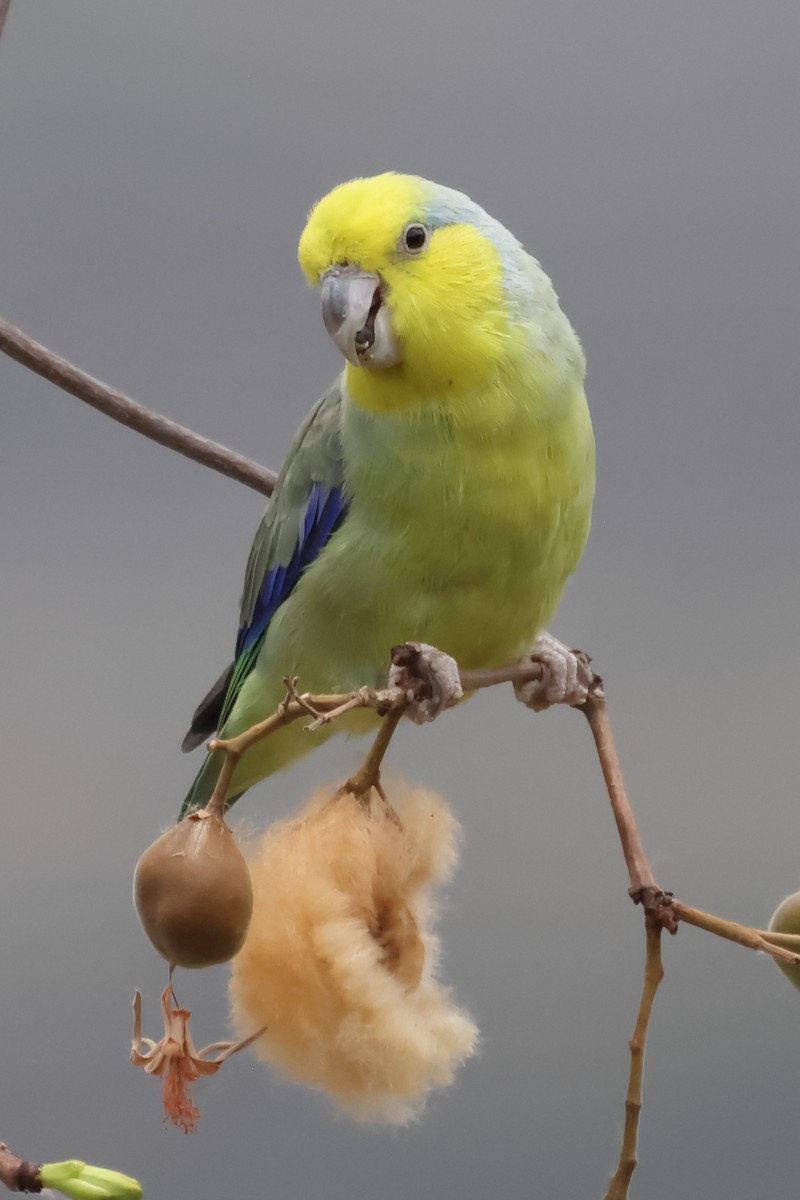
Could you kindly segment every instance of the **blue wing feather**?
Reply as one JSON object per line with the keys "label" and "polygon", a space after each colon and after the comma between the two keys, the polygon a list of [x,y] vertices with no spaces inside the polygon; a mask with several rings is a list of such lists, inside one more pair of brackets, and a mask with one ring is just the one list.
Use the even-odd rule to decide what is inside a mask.
{"label": "blue wing feather", "polygon": [[315,482],[312,486],[297,543],[289,563],[275,566],[266,572],[256,600],[251,620],[240,628],[236,645],[236,659],[250,651],[263,636],[275,612],[292,592],[304,570],[314,561],[346,514],[346,505],[342,488]]}

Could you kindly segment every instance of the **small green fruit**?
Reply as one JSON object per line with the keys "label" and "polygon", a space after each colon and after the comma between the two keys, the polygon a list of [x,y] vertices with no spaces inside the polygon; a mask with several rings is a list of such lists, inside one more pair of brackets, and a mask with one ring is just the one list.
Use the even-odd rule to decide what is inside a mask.
{"label": "small green fruit", "polygon": [[[800,891],[785,898],[778,907],[770,920],[769,927],[770,931],[788,934],[800,935]],[[775,960],[777,965],[795,987],[800,991],[800,964],[793,964]]]}

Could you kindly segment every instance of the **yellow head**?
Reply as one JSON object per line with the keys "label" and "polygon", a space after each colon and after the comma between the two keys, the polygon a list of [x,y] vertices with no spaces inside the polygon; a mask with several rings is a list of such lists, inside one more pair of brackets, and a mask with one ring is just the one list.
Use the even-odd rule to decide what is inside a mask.
{"label": "yellow head", "polygon": [[433,396],[445,401],[492,378],[509,348],[521,340],[514,334],[539,280],[545,292],[550,284],[512,235],[464,195],[413,176],[389,173],[342,184],[320,200],[311,212],[299,244],[298,259],[311,283],[321,287],[326,328],[348,360],[347,386],[354,399],[365,407],[387,410],[414,406]]}

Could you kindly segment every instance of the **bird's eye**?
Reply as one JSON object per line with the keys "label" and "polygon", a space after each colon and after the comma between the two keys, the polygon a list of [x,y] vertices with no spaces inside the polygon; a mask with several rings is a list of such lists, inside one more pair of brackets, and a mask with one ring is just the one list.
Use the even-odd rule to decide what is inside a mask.
{"label": "bird's eye", "polygon": [[418,253],[424,249],[429,240],[429,231],[424,224],[417,222],[413,222],[404,229],[401,241],[402,247],[407,251],[413,253]]}

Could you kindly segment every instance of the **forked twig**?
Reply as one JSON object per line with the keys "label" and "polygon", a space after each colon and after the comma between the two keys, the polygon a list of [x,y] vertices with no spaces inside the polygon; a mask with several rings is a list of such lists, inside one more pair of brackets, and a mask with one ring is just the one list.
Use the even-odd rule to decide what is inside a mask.
{"label": "forked twig", "polygon": [[290,691],[275,711],[262,721],[230,739],[214,739],[209,744],[209,750],[223,752],[224,758],[214,791],[206,806],[208,810],[223,815],[227,806],[227,797],[235,769],[244,754],[255,744],[298,719],[311,713],[316,716],[311,725],[318,729],[321,716],[330,720],[356,708],[369,708],[388,714],[397,712],[399,718],[408,702],[401,688],[377,690],[364,687],[356,692],[326,695],[315,695],[307,693],[293,697]]}
{"label": "forked twig", "polygon": [[656,991],[664,975],[661,954],[661,935],[664,928],[674,934],[682,921],[748,948],[769,954],[777,961],[800,963],[800,937],[757,930],[689,907],[662,890],[657,883],[641,839],[627,794],[608,716],[602,681],[595,675],[587,702],[581,706],[592,731],[628,871],[630,896],[644,907],[647,951],[642,994],[633,1037],[629,1043],[631,1060],[625,1108],[626,1113],[619,1162],[603,1200],[628,1200],[630,1183],[637,1164],[638,1131],[641,1113],[644,1047]]}
{"label": "forked twig", "polygon": [[629,874],[629,892],[635,903],[641,903],[647,915],[671,933],[675,933],[681,921],[748,948],[766,953],[777,960],[792,963],[800,963],[800,937],[755,929],[684,905],[658,885],[644,848],[627,794],[610,724],[601,680],[595,676],[589,698],[581,708],[591,728]]}
{"label": "forked twig", "polygon": [[800,961],[800,936],[760,930],[718,917],[690,907],[673,898],[671,905],[678,921],[695,926],[722,938],[756,951],[764,952],[776,960],[796,964]]}
{"label": "forked twig", "polygon": [[[363,708],[373,709],[383,716],[398,714],[392,732],[409,703],[408,694],[400,687],[377,689],[364,686],[352,692],[320,695],[297,692],[297,680],[287,677],[283,680],[288,692],[280,705],[262,721],[234,737],[213,739],[209,744],[209,750],[223,752],[224,758],[213,793],[206,807],[219,815],[224,814],[231,782],[237,765],[246,752],[261,740],[306,715],[311,715],[313,719],[306,728],[312,732],[356,709]],[[526,662],[492,670],[460,671],[463,690],[467,692],[509,681],[521,683],[542,678],[542,666],[537,663]]]}

